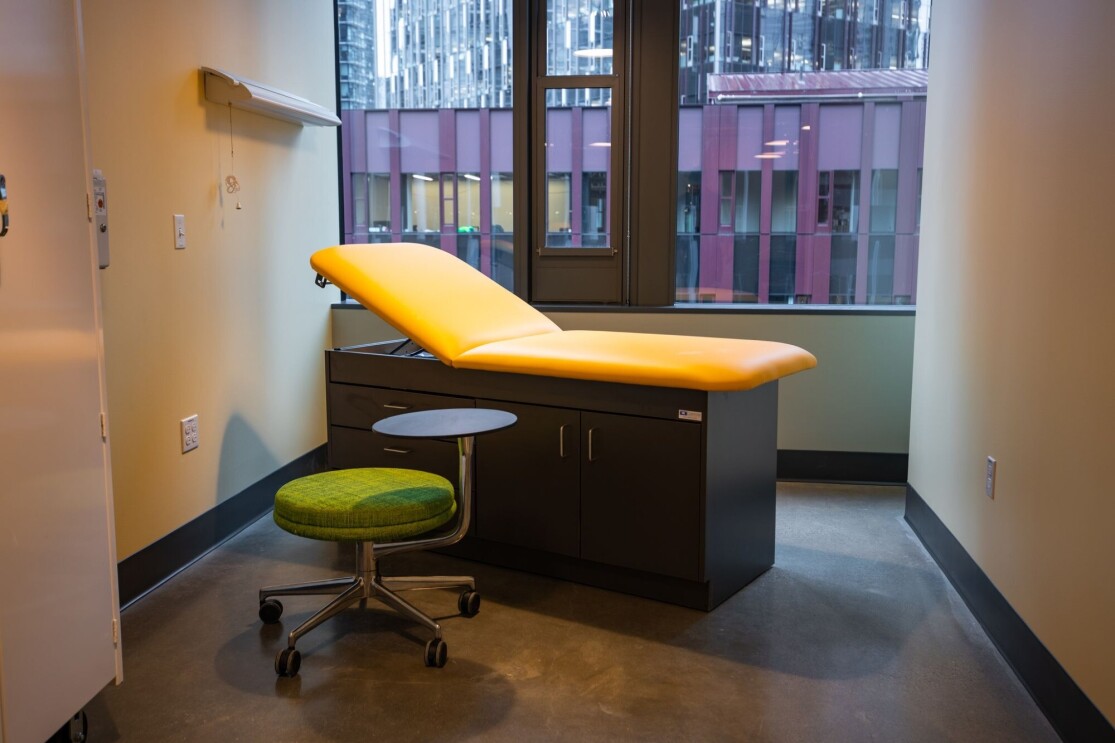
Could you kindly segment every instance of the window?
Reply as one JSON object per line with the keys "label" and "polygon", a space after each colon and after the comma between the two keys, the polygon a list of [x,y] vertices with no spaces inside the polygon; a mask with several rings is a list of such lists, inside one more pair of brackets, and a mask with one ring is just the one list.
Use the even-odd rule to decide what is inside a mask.
{"label": "window", "polygon": [[458,0],[371,0],[361,3],[337,3],[341,95],[344,238],[346,242],[416,241],[437,247],[458,256],[509,288],[514,288],[514,220],[513,21],[511,0],[497,0],[482,4]]}
{"label": "window", "polygon": [[[756,284],[759,303],[909,304],[914,301],[920,206],[920,182],[929,42],[929,0],[766,0],[728,3],[681,2],[679,32],[679,90],[675,296],[677,302],[751,302]],[[763,215],[756,242],[743,236],[724,241],[724,210],[738,184],[722,177],[727,168],[748,169],[758,161]],[[741,54],[718,55],[709,49],[714,28],[735,34]]]}
{"label": "window", "polygon": [[345,241],[416,240],[451,252],[531,301],[664,305],[672,302],[898,304],[915,302],[929,15],[929,0],[749,0],[642,3],[635,0],[490,0],[371,0],[338,4]]}

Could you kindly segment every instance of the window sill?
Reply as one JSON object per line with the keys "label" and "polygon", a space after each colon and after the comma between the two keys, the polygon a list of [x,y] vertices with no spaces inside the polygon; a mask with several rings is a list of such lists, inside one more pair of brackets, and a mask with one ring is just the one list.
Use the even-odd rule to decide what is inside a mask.
{"label": "window sill", "polygon": [[[673,313],[682,314],[754,314],[758,315],[885,316],[916,316],[916,305],[824,305],[818,304],[782,305],[695,303],[680,303],[670,306],[630,306],[603,304],[535,304],[535,308],[546,313],[605,313],[628,314]],[[337,310],[364,310],[363,306],[354,300],[332,303],[331,308]]]}

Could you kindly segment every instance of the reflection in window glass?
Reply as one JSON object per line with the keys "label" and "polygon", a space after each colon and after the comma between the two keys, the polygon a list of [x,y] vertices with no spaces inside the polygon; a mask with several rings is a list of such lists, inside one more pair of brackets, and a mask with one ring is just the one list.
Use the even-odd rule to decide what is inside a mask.
{"label": "reflection in window glass", "polygon": [[480,239],[478,234],[459,234],[457,236],[457,257],[470,265],[474,268],[480,269]]}
{"label": "reflection in window glass", "polygon": [[455,195],[456,179],[450,174],[443,174],[440,179],[442,187],[441,191],[442,205],[442,225],[452,227],[456,224],[456,216]]}
{"label": "reflection in window glass", "polygon": [[831,70],[845,70],[848,50],[847,45],[847,22],[850,18],[849,7],[852,0],[829,0],[824,3],[820,25],[821,33],[821,63],[818,69]]}
{"label": "reflection in window glass", "polygon": [[791,3],[791,26],[792,30],[788,69],[792,71],[809,71],[814,69],[814,41],[816,32],[815,15],[815,4],[820,0],[798,0],[795,6]]}
{"label": "reflection in window glass", "polygon": [[352,173],[352,192],[353,220],[355,229],[360,230],[368,229],[368,185],[369,177],[367,173]]}
{"label": "reflection in window glass", "polygon": [[737,235],[734,240],[733,253],[733,302],[752,303],[759,301],[759,257],[760,239],[758,233],[749,235]]}
{"label": "reflection in window glass", "polygon": [[572,210],[571,183],[572,175],[568,173],[547,173],[547,246],[564,247],[572,244],[570,234],[572,227]]}
{"label": "reflection in window glass", "polygon": [[742,171],[735,174],[735,211],[734,232],[739,233],[758,233],[760,228],[761,192],[761,171]]}
{"label": "reflection in window glass", "polygon": [[896,225],[897,194],[898,188],[898,169],[882,169],[872,171],[870,214],[870,232],[875,233],[895,233]]}
{"label": "reflection in window glass", "polygon": [[513,290],[514,244],[512,234],[514,227],[513,197],[514,193],[512,173],[492,173],[491,181],[491,277],[507,289]]}
{"label": "reflection in window glass", "polygon": [[456,223],[458,233],[478,233],[480,229],[480,215],[481,211],[480,202],[480,175],[473,173],[458,174],[456,185],[457,191],[457,214]]}
{"label": "reflection in window glass", "polygon": [[829,285],[829,304],[849,304],[854,303],[855,299],[857,240],[856,236],[834,235],[832,238],[831,249]]}
{"label": "reflection in window glass", "polygon": [[775,72],[782,71],[786,52],[785,45],[779,42],[786,36],[786,27],[788,19],[784,2],[765,4],[761,11],[759,49],[757,56],[758,67],[759,71],[768,71]]}
{"label": "reflection in window glass", "polygon": [[569,100],[583,101],[591,99],[604,89],[548,89],[546,93],[545,143],[546,201],[546,247],[605,247],[609,245],[609,235],[611,140],[611,107],[604,105],[566,105]]}
{"label": "reflection in window glass", "polygon": [[870,239],[868,254],[867,283],[867,304],[894,304],[894,267],[895,237],[891,235],[873,235]]}
{"label": "reflection in window glass", "polygon": [[607,194],[608,187],[607,180],[607,174],[603,172],[589,172],[582,175],[581,217],[584,245],[601,246],[606,246]]}
{"label": "reflection in window glass", "polygon": [[734,184],[733,173],[729,171],[720,172],[720,205],[718,219],[718,223],[722,228],[731,229],[733,225],[733,198]]}
{"label": "reflection in window glass", "polygon": [[613,68],[613,27],[614,9],[612,0],[546,0],[546,75],[611,75]]}
{"label": "reflection in window glass", "polygon": [[416,173],[403,175],[403,195],[402,208],[405,227],[404,231],[412,233],[440,233],[440,190],[438,173]]}
{"label": "reflection in window glass", "polygon": [[377,233],[381,236],[390,233],[391,225],[390,202],[390,175],[386,173],[374,173],[370,175],[368,197],[368,211],[370,219],[368,229],[370,233]]}
{"label": "reflection in window glass", "polygon": [[513,287],[513,189],[511,184],[514,156],[512,2],[473,3],[462,0],[365,0],[336,3],[341,124],[345,242],[419,241],[456,254],[509,289]]}
{"label": "reflection in window glass", "polygon": [[833,172],[832,203],[832,219],[831,228],[833,233],[856,233],[859,202],[859,170],[841,170]]}
{"label": "reflection in window glass", "polygon": [[795,288],[797,245],[797,235],[793,234],[771,235],[770,252],[769,293],[768,302],[781,304],[790,303],[795,300]]}
{"label": "reflection in window glass", "polygon": [[678,234],[694,234],[698,232],[699,226],[701,186],[701,172],[680,172],[678,176],[677,226]]}
{"label": "reflection in window glass", "polygon": [[793,233],[797,231],[797,215],[798,171],[773,171],[772,176],[771,226],[771,233]]}
{"label": "reflection in window glass", "polygon": [[[690,0],[679,4],[676,296],[678,302],[861,303],[915,303],[922,159],[929,38],[930,0]],[[892,87],[899,79],[912,84],[913,97],[898,99]]]}
{"label": "reflection in window glass", "polygon": [[675,247],[675,299],[680,302],[697,302],[699,267],[699,226],[701,195],[701,172],[679,172],[677,184],[678,191],[676,219],[677,233]]}
{"label": "reflection in window glass", "polygon": [[829,222],[831,198],[831,173],[824,171],[818,174],[818,184],[817,188],[818,192],[817,217],[816,221],[818,225],[827,225]]}
{"label": "reflection in window glass", "polygon": [[513,195],[514,197],[513,178],[511,173],[492,173],[491,178],[491,221],[493,233],[512,233],[514,228]]}

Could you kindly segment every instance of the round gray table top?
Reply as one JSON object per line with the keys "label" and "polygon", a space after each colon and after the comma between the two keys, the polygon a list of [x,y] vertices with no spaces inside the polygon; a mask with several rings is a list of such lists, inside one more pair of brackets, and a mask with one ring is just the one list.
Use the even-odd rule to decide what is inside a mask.
{"label": "round gray table top", "polygon": [[504,411],[481,408],[453,408],[419,411],[392,416],[378,421],[372,427],[373,431],[385,435],[404,438],[443,438],[473,436],[505,429],[515,424],[518,419],[515,415]]}

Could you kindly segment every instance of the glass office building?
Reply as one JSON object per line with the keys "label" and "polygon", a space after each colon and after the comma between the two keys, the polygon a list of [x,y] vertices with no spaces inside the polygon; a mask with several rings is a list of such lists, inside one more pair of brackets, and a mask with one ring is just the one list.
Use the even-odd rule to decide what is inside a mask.
{"label": "glass office building", "polygon": [[[678,142],[676,300],[682,302],[852,304],[908,304],[915,300],[930,3],[919,0],[774,0],[743,2],[712,1],[680,3]],[[343,0],[338,2],[346,242],[417,241],[452,252],[508,287],[512,286],[513,206],[511,0]],[[608,104],[600,88],[571,89],[566,100],[547,102],[547,127],[564,134],[547,148],[547,201],[559,215],[559,231],[583,239],[601,229],[601,203],[607,198],[609,158],[603,157],[593,115]],[[611,65],[612,9],[609,0],[547,0],[547,72],[564,75],[607,74]]]}

